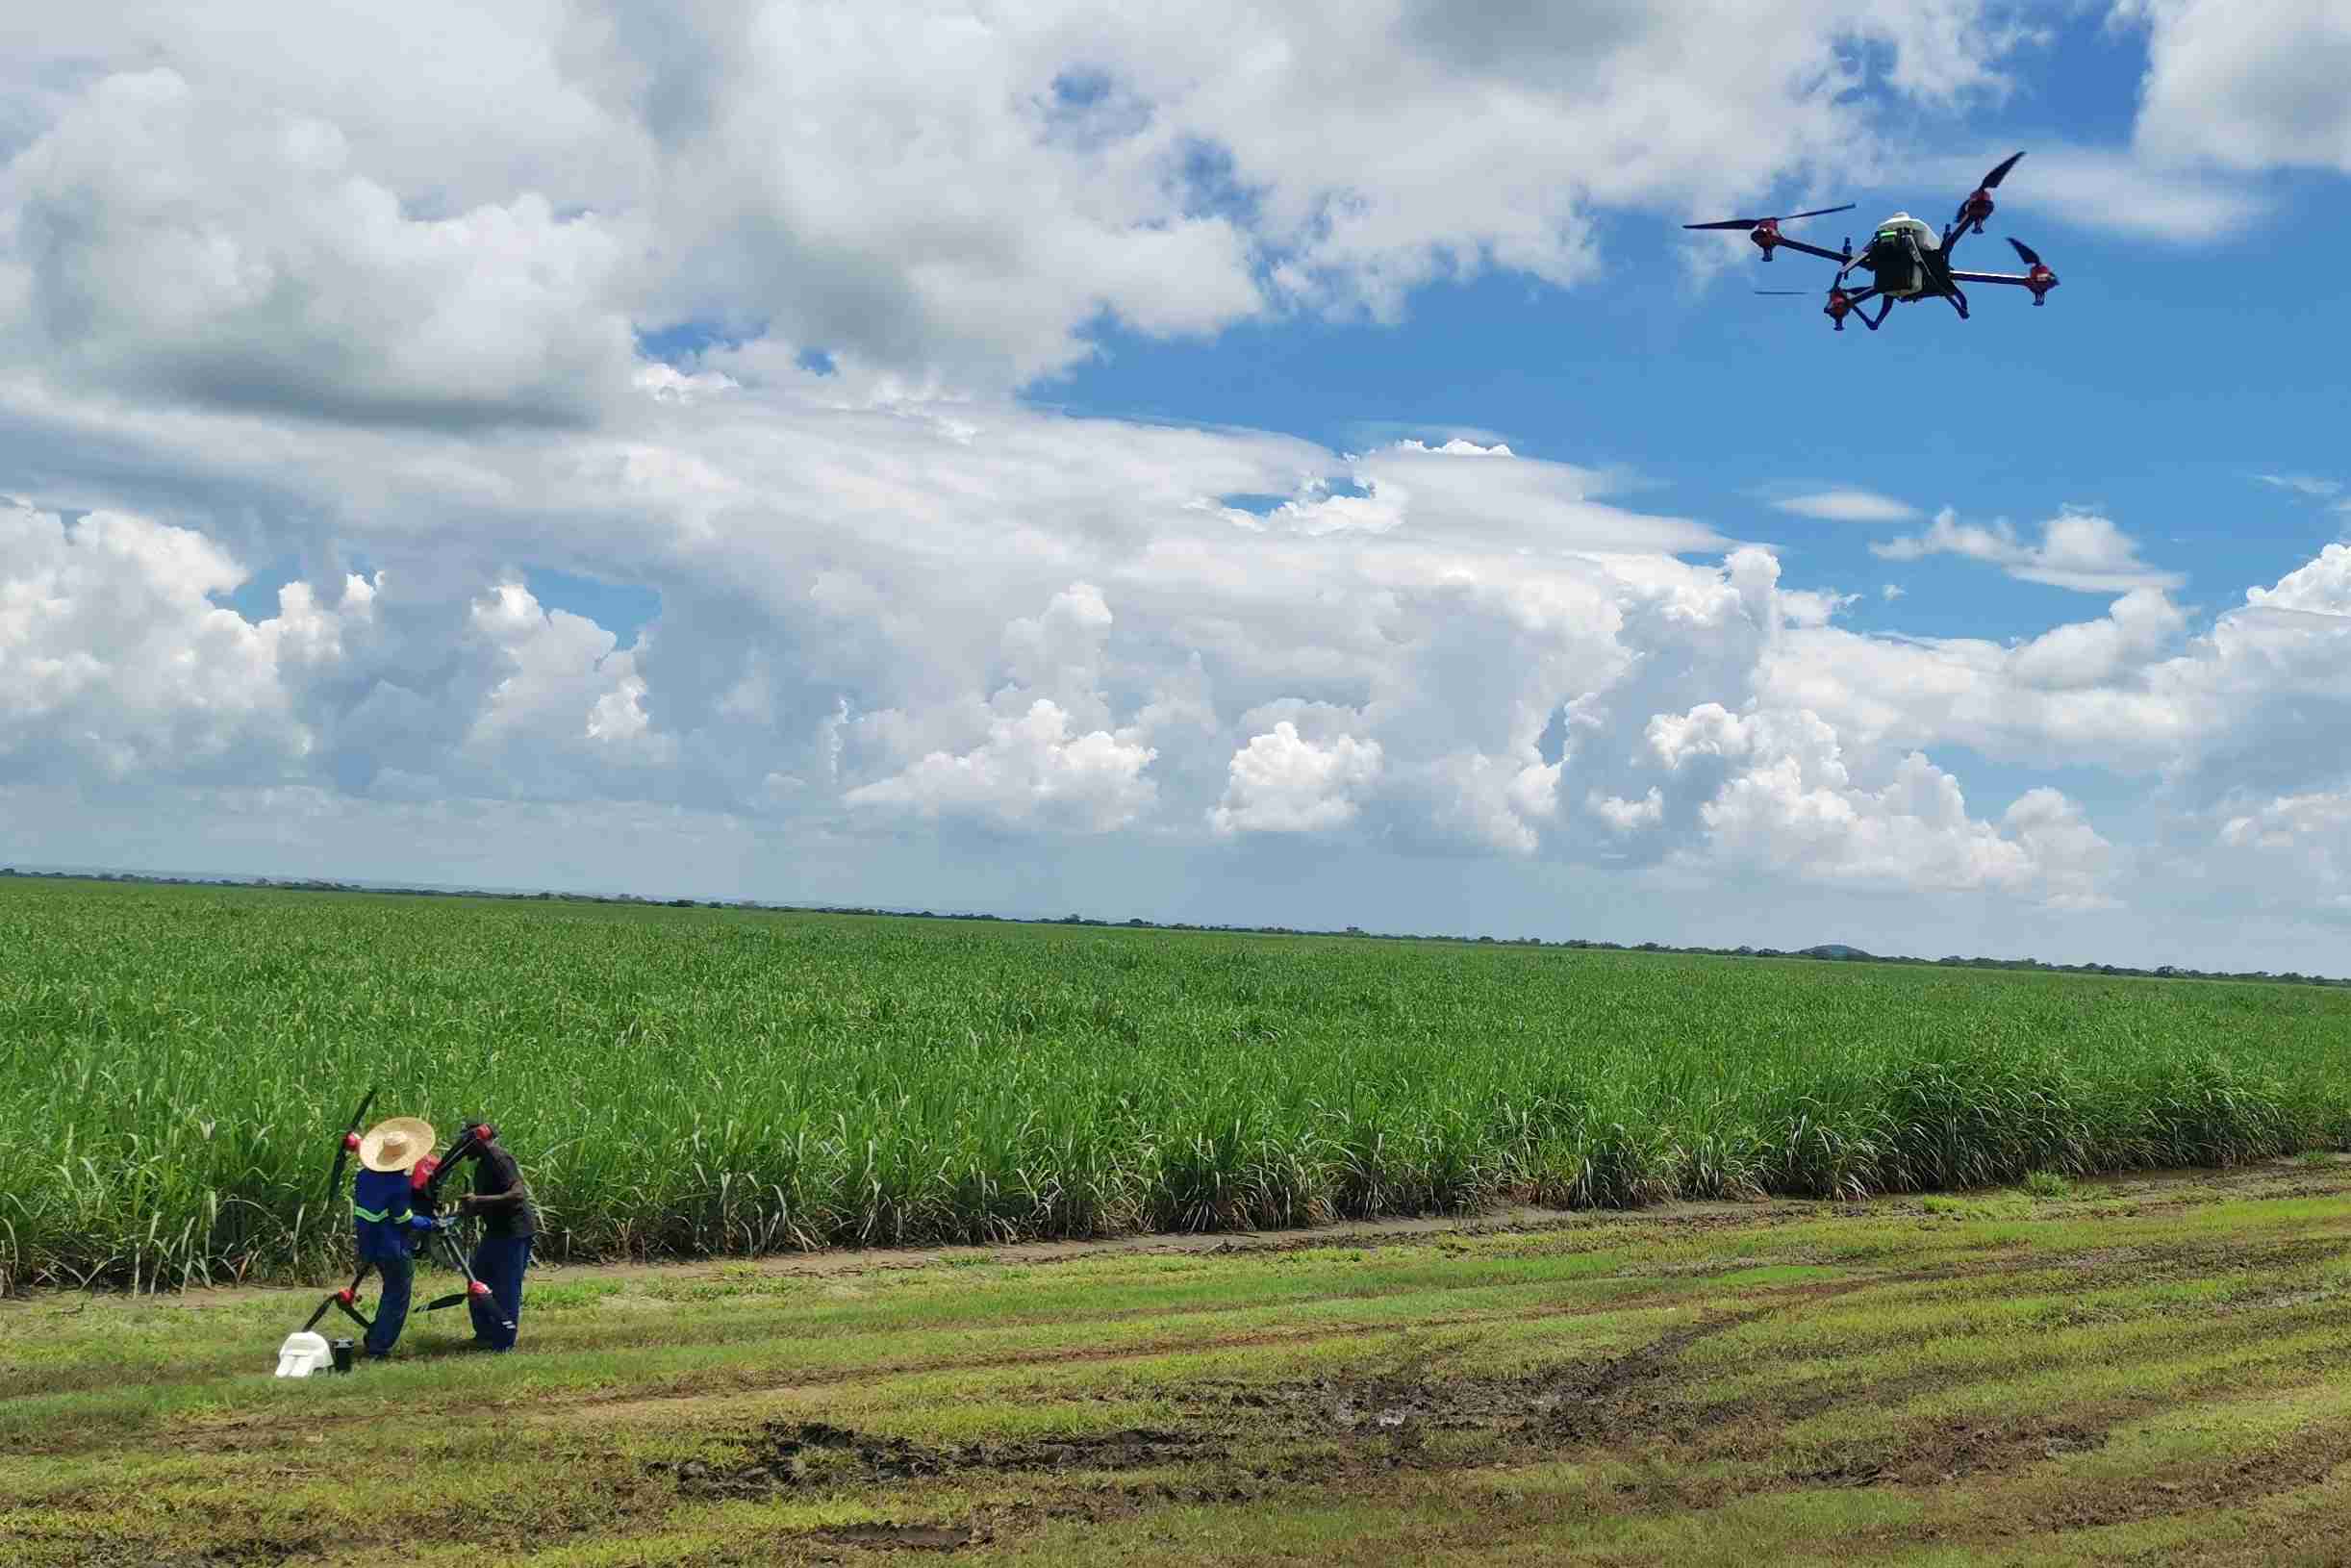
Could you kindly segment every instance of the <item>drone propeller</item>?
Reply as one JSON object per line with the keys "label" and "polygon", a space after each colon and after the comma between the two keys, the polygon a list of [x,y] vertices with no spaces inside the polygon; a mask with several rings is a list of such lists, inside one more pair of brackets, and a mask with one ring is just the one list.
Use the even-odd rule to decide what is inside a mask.
{"label": "drone propeller", "polygon": [[1784,290],[1756,290],[1752,291],[1758,295],[1788,296],[1808,296],[1811,291]]}
{"label": "drone propeller", "polygon": [[1762,217],[1738,218],[1682,225],[1686,230],[1730,230],[1752,229],[1761,224],[1778,223],[1833,213],[1852,210],[1856,204],[1847,203],[1841,206],[1800,213]]}
{"label": "drone propeller", "polygon": [[356,1145],[358,1131],[381,1086],[374,1086],[369,1089],[353,1114],[342,1140],[339,1145],[326,1188],[325,1202],[332,1204],[349,1155]]}
{"label": "drone propeller", "polygon": [[2060,280],[2034,249],[2011,237],[2008,240],[2030,270],[2021,283],[2033,292],[2035,306],[2044,305],[2046,292],[2059,285]]}
{"label": "drone propeller", "polygon": [[2020,150],[1991,169],[1978,188],[1962,200],[1946,233],[1946,241],[1971,230],[1982,234],[1984,221],[1991,215],[1996,207],[1990,193],[2025,154]]}

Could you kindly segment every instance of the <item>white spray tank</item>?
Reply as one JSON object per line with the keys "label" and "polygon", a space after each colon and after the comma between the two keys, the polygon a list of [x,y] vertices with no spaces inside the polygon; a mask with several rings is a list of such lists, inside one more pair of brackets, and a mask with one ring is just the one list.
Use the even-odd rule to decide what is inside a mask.
{"label": "white spray tank", "polygon": [[275,1376],[281,1378],[305,1378],[316,1372],[331,1369],[333,1363],[331,1347],[324,1337],[314,1331],[299,1330],[289,1335],[282,1346]]}

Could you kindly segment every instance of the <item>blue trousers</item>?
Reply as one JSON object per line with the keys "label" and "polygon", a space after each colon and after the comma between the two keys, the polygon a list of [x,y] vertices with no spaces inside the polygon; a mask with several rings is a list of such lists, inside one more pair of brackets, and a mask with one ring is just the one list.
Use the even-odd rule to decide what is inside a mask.
{"label": "blue trousers", "polygon": [[[486,1237],[479,1242],[469,1259],[469,1268],[490,1289],[494,1310],[476,1297],[468,1301],[477,1343],[494,1351],[510,1351],[517,1341],[523,1279],[535,1237],[527,1235],[506,1237]],[[502,1327],[498,1320],[503,1318],[508,1326]]]}
{"label": "blue trousers", "polygon": [[381,1293],[370,1329],[365,1334],[364,1348],[367,1354],[379,1357],[388,1354],[400,1336],[409,1308],[413,1283],[414,1266],[412,1258],[405,1252],[392,1257],[381,1257],[370,1260],[382,1282]]}

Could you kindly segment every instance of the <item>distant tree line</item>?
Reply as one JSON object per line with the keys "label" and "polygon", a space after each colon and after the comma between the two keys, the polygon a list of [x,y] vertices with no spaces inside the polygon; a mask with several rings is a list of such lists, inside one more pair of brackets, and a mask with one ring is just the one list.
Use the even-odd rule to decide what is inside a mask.
{"label": "distant tree line", "polygon": [[0,866],[0,877],[428,898],[451,898],[681,908],[697,908],[1088,927],[1374,940],[1467,943],[1481,946],[1824,961],[2149,977],[2268,982],[2351,988],[2351,978],[2285,972],[2224,972],[2171,965],[2154,967],[2046,963],[2037,959],[1947,956],[1937,959],[1875,954],[1844,944],[1824,944],[1792,950],[1753,947],[1669,946],[1654,942],[1624,944],[1598,939],[1465,938],[1441,933],[1373,932],[1352,924],[1339,931],[1286,926],[1152,922],[1135,917],[1120,922],[1072,914],[1054,919],[1028,919],[983,913],[941,912],[864,906],[789,904],[751,900],[703,900],[542,891],[537,893],[392,886],[373,887],[324,879],[187,877],[133,873],[22,872]]}

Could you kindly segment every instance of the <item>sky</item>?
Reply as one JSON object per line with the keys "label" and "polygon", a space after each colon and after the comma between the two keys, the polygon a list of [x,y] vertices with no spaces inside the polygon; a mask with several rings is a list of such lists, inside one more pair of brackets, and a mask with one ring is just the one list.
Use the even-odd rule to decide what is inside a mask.
{"label": "sky", "polygon": [[[1693,0],[1580,6],[1380,0],[1134,12],[1054,3],[426,0],[399,9],[254,0],[131,4],[0,13],[0,862],[1325,927],[2351,973],[2351,504],[2338,258],[2351,245],[2351,13],[2334,0],[1758,1],[1737,14]],[[1858,203],[1788,229],[1831,248],[1899,209],[1940,225],[1993,164],[2025,150],[1961,265],[2007,270],[2021,238],[2060,275],[2045,306],[1995,286],[1836,334],[1818,309],[1830,266],[1684,222]]]}

